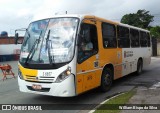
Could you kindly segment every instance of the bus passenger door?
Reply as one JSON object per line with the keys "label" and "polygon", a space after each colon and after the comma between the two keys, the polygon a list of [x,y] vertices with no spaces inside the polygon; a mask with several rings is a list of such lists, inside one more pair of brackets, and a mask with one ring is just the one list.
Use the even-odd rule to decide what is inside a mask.
{"label": "bus passenger door", "polygon": [[76,93],[78,94],[91,89],[95,87],[100,83],[98,83],[99,79],[98,76],[95,76],[98,74],[98,70],[97,72],[99,66],[98,59],[98,41],[96,22],[92,20],[86,19],[85,19],[81,25],[81,28],[78,39],[78,49],[77,64],[77,68],[76,85]]}

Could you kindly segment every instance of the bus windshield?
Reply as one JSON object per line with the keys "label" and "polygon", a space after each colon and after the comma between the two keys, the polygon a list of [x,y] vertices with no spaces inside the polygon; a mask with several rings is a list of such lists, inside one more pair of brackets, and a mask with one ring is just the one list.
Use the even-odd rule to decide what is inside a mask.
{"label": "bus windshield", "polygon": [[23,43],[21,49],[20,62],[23,63],[37,64],[38,63],[43,64],[60,63],[69,62],[73,57],[74,53],[74,49],[76,32],[78,25],[78,18],[54,18],[50,19],[47,19],[34,22],[30,24],[26,32]]}

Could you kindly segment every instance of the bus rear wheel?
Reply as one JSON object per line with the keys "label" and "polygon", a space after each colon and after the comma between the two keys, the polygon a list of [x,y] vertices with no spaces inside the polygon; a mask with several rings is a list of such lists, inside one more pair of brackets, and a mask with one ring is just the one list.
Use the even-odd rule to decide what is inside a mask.
{"label": "bus rear wheel", "polygon": [[137,63],[137,72],[136,70],[137,75],[140,75],[142,72],[143,67],[143,63],[141,59],[139,59]]}
{"label": "bus rear wheel", "polygon": [[110,90],[111,86],[112,86],[113,78],[113,77],[111,69],[107,68],[103,71],[101,79],[101,84],[100,88],[102,92],[106,92],[106,91]]}

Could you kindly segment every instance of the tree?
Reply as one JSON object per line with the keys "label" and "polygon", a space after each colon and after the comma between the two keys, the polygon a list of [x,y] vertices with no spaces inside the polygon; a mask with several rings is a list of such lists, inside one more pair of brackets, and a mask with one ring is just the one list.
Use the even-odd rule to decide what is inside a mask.
{"label": "tree", "polygon": [[150,32],[152,36],[160,39],[160,26],[155,26],[157,27],[152,27],[150,30]]}
{"label": "tree", "polygon": [[152,22],[154,17],[155,16],[150,15],[149,12],[150,11],[142,10],[138,10],[137,13],[132,13],[124,15],[121,20],[121,23],[127,24],[142,28],[146,28],[145,29],[149,27],[150,22]]}

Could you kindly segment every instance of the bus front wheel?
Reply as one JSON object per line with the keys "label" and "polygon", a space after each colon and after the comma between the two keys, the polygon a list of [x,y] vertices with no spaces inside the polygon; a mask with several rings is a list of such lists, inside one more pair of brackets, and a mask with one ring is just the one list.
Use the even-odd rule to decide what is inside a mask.
{"label": "bus front wheel", "polygon": [[101,79],[101,84],[100,88],[102,92],[106,92],[107,91],[111,88],[113,80],[113,77],[112,72],[110,68],[107,68],[103,71]]}

